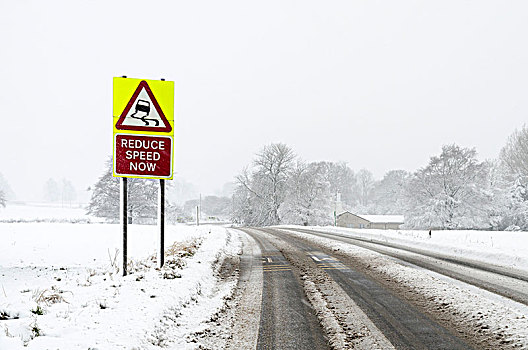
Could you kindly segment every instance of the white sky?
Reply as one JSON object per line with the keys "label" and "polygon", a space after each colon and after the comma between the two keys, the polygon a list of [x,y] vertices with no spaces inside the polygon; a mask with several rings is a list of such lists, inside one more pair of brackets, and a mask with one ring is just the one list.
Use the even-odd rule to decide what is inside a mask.
{"label": "white sky", "polygon": [[70,178],[79,192],[98,180],[106,157],[112,153],[112,76],[123,76],[176,81],[175,171],[204,193],[213,192],[235,176],[264,144],[283,141],[305,160],[345,161],[355,170],[366,167],[379,178],[390,169],[417,170],[447,142],[477,148],[481,159],[495,157],[510,134],[524,124],[528,115],[528,2],[522,1],[186,1],[0,1],[0,105],[3,120],[0,129],[0,169],[19,199],[40,199],[46,178]]}

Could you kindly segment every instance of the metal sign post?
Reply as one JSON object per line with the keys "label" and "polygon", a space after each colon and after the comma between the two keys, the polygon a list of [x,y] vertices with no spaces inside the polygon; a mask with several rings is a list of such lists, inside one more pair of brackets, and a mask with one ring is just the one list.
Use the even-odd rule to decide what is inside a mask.
{"label": "metal sign post", "polygon": [[121,178],[120,195],[121,199],[120,200],[120,220],[122,228],[123,242],[123,250],[122,254],[123,266],[123,270],[122,275],[125,276],[127,275],[127,234],[128,214],[128,210],[127,201],[128,197],[127,192],[127,180],[126,176]]}
{"label": "metal sign post", "polygon": [[159,240],[158,263],[158,267],[162,268],[164,264],[164,244],[165,222],[165,180],[160,178],[159,182],[158,203],[158,218]]}

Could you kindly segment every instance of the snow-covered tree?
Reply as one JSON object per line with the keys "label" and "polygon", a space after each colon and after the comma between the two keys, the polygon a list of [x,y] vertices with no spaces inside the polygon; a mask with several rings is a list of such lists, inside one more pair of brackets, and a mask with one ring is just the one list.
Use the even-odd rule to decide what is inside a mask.
{"label": "snow-covered tree", "polygon": [[505,209],[501,218],[499,229],[508,230],[519,230],[528,231],[528,191],[527,184],[520,179],[522,178],[518,178],[514,181],[510,182],[505,192]]}
{"label": "snow-covered tree", "polygon": [[506,230],[528,230],[528,128],[524,126],[519,130],[515,130],[513,134],[509,137],[507,143],[501,150],[499,159],[494,166],[493,176],[494,182],[490,190],[493,194],[493,205],[490,209],[490,216],[493,229]]}
{"label": "snow-covered tree", "polygon": [[355,194],[356,180],[353,170],[348,167],[347,164],[342,162],[338,163],[324,161],[320,162],[317,162],[316,165],[321,173],[322,173],[325,180],[329,185],[329,192],[334,199],[337,194],[341,196],[341,201],[350,206],[356,204],[358,200]]}
{"label": "snow-covered tree", "polygon": [[356,175],[356,195],[358,199],[358,203],[360,207],[366,208],[370,204],[371,200],[371,196],[375,181],[373,174],[369,170],[365,169],[361,169]]}
{"label": "snow-covered tree", "polygon": [[46,182],[44,186],[44,199],[49,202],[55,202],[59,200],[61,196],[61,192],[60,188],[58,184],[54,179],[50,178],[46,181]]}
{"label": "snow-covered tree", "polygon": [[71,206],[71,202],[75,200],[77,195],[76,196],[76,191],[74,186],[73,185],[70,180],[66,179],[62,179],[62,191],[61,189],[62,197],[62,201],[65,203],[69,203]]}
{"label": "snow-covered tree", "polygon": [[[227,197],[209,196],[205,196],[201,201],[201,210],[202,216],[206,215],[218,217],[228,217],[232,210],[232,199]],[[194,216],[196,213],[196,207],[200,205],[200,199],[193,199],[185,202],[183,208],[184,212],[188,215]]]}
{"label": "snow-covered tree", "polygon": [[371,206],[373,214],[402,214],[405,201],[405,186],[411,174],[409,172],[402,170],[392,170],[387,172],[382,180],[375,182],[371,194],[371,198],[372,202]]}
{"label": "snow-covered tree", "polygon": [[167,222],[171,224],[182,223],[187,221],[192,220],[192,217],[187,216],[183,211],[183,209],[181,206],[168,202],[170,203],[166,203],[165,210],[165,218]]}
{"label": "snow-covered tree", "polygon": [[[252,204],[251,196],[256,197],[248,189],[248,188],[240,184],[236,187],[232,198],[233,204],[232,221],[237,224],[254,225],[259,221],[255,216],[254,211]],[[241,174],[237,177],[244,176],[245,183],[250,183],[250,180],[247,176],[247,171],[243,170]]]}
{"label": "snow-covered tree", "polygon": [[187,201],[199,197],[199,192],[193,184],[180,177],[174,177],[174,179],[170,182],[171,186],[166,189],[166,197],[170,202],[175,203],[179,205],[183,205]]}
{"label": "snow-covered tree", "polygon": [[[113,165],[111,157],[106,163],[106,169],[94,186],[90,202],[87,208],[88,214],[104,218],[110,221],[115,222],[119,220],[120,197],[120,179],[112,176],[112,169]],[[129,222],[147,223],[156,219],[157,215],[157,208],[158,182],[154,180],[132,178],[128,178],[127,184],[128,194],[128,212]]]}
{"label": "snow-covered tree", "polygon": [[5,201],[15,199],[15,195],[9,184],[9,183],[5,177],[0,172],[0,191],[4,193],[4,195],[3,197]]}
{"label": "snow-covered tree", "polygon": [[287,193],[286,199],[280,209],[282,220],[290,224],[311,225],[322,225],[331,223],[330,208],[330,185],[325,179],[324,164],[318,163],[312,163],[308,164],[298,161],[288,180]]}
{"label": "snow-covered tree", "polygon": [[424,168],[418,170],[412,177],[406,187],[407,201],[407,209],[405,215],[406,226],[410,228],[437,228],[446,229],[469,228],[483,228],[482,218],[485,213],[485,206],[486,196],[484,192],[486,177],[485,165],[477,161],[475,149],[463,148],[456,145],[444,145],[440,156],[431,157],[429,164]]}
{"label": "snow-covered tree", "polygon": [[[281,223],[279,212],[280,207],[285,200],[287,181],[293,167],[295,156],[291,148],[281,143],[274,143],[264,147],[258,154],[251,169],[245,168],[237,178],[237,184],[243,188],[236,191],[237,197],[236,203],[243,203],[250,207],[243,210],[244,215],[237,214],[237,219],[246,224],[258,226],[272,225]],[[240,208],[237,204],[236,208]]]}
{"label": "snow-covered tree", "polygon": [[6,200],[5,193],[0,188],[0,206],[5,207],[6,205]]}
{"label": "snow-covered tree", "polygon": [[520,178],[526,182],[528,178],[528,127],[524,126],[519,130],[515,130],[513,134],[509,138],[506,145],[502,149],[500,153],[500,159],[502,163],[507,169],[510,175],[515,179]]}

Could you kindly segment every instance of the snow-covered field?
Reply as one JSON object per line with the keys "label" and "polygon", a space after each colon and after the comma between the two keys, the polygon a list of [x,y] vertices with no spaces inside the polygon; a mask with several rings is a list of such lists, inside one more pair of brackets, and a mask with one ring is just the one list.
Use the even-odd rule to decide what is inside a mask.
{"label": "snow-covered field", "polygon": [[334,227],[314,227],[307,228],[357,237],[377,241],[392,243],[450,256],[481,261],[500,266],[510,267],[521,270],[528,270],[528,232],[492,231],[476,231],[472,230],[458,231],[432,231],[430,238],[428,231],[410,230],[353,229]]}
{"label": "snow-covered field", "polygon": [[86,216],[86,210],[78,205],[73,205],[54,203],[56,204],[35,202],[25,203],[8,202],[5,208],[0,208],[0,222],[102,222],[101,219],[91,216]]}
{"label": "snow-covered field", "polygon": [[[160,270],[156,268],[155,256],[157,243],[156,226],[129,225],[128,243],[129,275],[125,277],[120,276],[122,239],[119,225],[50,222],[10,223],[2,222],[0,228],[0,349],[157,349],[161,347],[179,349],[196,348],[200,344],[193,342],[193,334],[207,328],[207,320],[224,305],[224,299],[234,291],[236,281],[221,282],[217,274],[224,257],[239,254],[240,241],[231,232],[220,226],[194,226],[180,225],[166,227],[166,266]],[[36,217],[45,218],[51,212],[64,219],[75,218],[75,209],[45,208],[41,211],[19,207],[16,211],[29,211],[25,219]],[[0,219],[7,214],[0,209]]]}

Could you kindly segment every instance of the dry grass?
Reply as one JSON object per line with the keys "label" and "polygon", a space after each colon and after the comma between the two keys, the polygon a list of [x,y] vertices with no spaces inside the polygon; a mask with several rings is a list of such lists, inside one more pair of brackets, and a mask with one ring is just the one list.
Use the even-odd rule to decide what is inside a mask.
{"label": "dry grass", "polygon": [[118,261],[119,253],[119,249],[115,249],[115,251],[113,255],[111,253],[109,249],[108,250],[108,254],[110,262],[110,268],[114,274],[118,274],[120,270],[119,268]]}
{"label": "dry grass", "polygon": [[6,337],[8,337],[12,338],[13,336],[9,331],[9,329],[7,325],[3,325],[4,327],[4,332]]}
{"label": "dry grass", "polygon": [[184,242],[176,242],[165,250],[166,257],[180,257],[178,258],[192,257],[198,250],[202,243],[202,239],[195,239],[195,240]]}
{"label": "dry grass", "polygon": [[54,287],[50,289],[38,290],[33,291],[33,298],[37,304],[43,304],[49,306],[54,304],[63,302],[68,303],[61,294],[64,293]]}
{"label": "dry grass", "polygon": [[[198,238],[193,240],[182,242],[175,242],[165,250],[165,262],[162,276],[167,279],[180,278],[180,274],[175,271],[180,270],[186,266],[185,258],[191,257],[195,255],[202,243],[203,239]],[[139,274],[136,280],[139,281],[144,278],[143,273],[154,268],[157,269],[157,254],[154,254],[146,259],[138,260],[129,259],[127,263],[127,270],[128,274]],[[111,266],[114,266],[114,264],[117,260],[113,258],[117,257],[117,251],[115,257],[110,256]]]}

